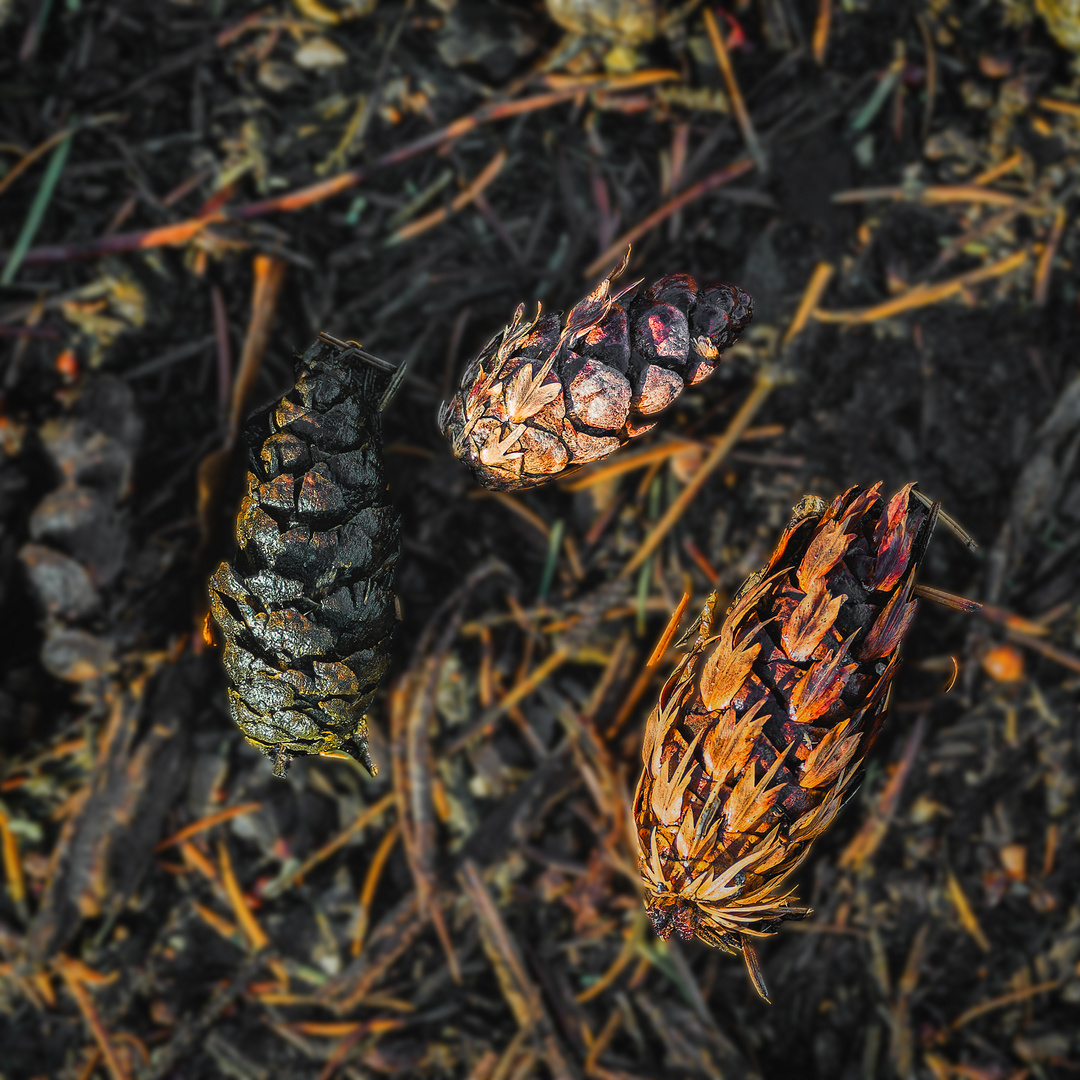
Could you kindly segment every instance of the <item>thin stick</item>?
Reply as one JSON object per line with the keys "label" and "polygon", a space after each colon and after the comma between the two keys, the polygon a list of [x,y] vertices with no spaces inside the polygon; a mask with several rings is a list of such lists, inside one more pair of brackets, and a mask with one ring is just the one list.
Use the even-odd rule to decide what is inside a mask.
{"label": "thin stick", "polygon": [[767,172],[767,160],[755,130],[737,81],[726,45],[721,34],[714,15],[710,7],[704,7],[702,14],[711,44],[726,85],[734,114],[748,151],[761,173]]}
{"label": "thin stick", "polygon": [[865,325],[909,311],[934,304],[960,293],[972,285],[1002,276],[1024,265],[1030,257],[1030,252],[1026,247],[1002,259],[940,283],[932,285],[919,285],[882,303],[863,309],[833,311],[818,309],[813,312],[813,317],[820,322],[849,325]]}
{"label": "thin stick", "polygon": [[254,812],[262,808],[262,803],[258,801],[252,801],[230,807],[209,815],[184,827],[175,833],[159,842],[154,849],[155,853],[163,851],[219,824],[245,814]]}
{"label": "thin stick", "polygon": [[741,158],[711,174],[673,198],[619,237],[585,269],[585,277],[592,277],[609,266],[612,261],[623,253],[628,245],[635,242],[687,204],[751,171],[755,166],[753,158]]}
{"label": "thin stick", "polygon": [[758,375],[754,387],[732,420],[721,439],[705,459],[697,471],[643,541],[634,555],[622,568],[618,577],[626,577],[636,571],[655,550],[678,521],[711,475],[725,459],[773,390],[775,383],[772,371],[762,370]]}

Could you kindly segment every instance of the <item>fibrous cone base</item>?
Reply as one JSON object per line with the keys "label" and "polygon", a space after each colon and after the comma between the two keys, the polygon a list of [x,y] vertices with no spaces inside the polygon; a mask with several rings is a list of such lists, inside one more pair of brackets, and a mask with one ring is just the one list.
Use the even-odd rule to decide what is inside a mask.
{"label": "fibrous cone base", "polygon": [[797,905],[784,882],[806,857],[813,841],[828,827],[855,784],[883,721],[902,642],[917,609],[913,582],[937,515],[906,486],[886,504],[877,485],[865,491],[853,487],[828,504],[810,495],[797,506],[767,565],[742,586],[718,629],[715,624],[716,593],[705,604],[693,645],[665,687],[648,723],[643,748],[644,768],[635,799],[641,870],[648,889],[647,912],[658,935],[693,938],[744,956],[758,990],[767,997],[753,949],[753,939],[773,933],[782,921],[805,917],[810,910]]}

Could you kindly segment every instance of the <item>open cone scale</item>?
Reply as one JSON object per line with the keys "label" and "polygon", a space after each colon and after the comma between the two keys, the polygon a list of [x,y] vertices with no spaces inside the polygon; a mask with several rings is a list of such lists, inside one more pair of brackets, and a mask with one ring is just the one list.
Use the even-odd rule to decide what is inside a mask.
{"label": "open cone scale", "polygon": [[601,459],[655,425],[654,416],[672,403],[686,387],[706,379],[717,367],[722,352],[736,341],[752,318],[752,298],[733,285],[717,284],[701,287],[687,274],[671,274],[655,282],[624,307],[617,302],[641,282],[611,294],[611,281],[625,270],[629,254],[561,322],[559,313],[539,314],[529,322],[523,305],[518,306],[511,324],[491,340],[465,370],[457,393],[440,408],[439,427],[482,485],[497,490],[522,489],[545,483],[572,468]]}
{"label": "open cone scale", "polygon": [[877,486],[848,489],[829,505],[814,495],[798,503],[767,565],[744,583],[717,630],[714,592],[706,602],[692,647],[666,685],[648,723],[643,748],[644,768],[635,799],[641,870],[648,891],[647,914],[660,937],[699,938],[709,944],[743,956],[758,991],[767,998],[752,939],[771,934],[782,921],[806,917],[810,910],[796,904],[785,882],[852,792],[883,721],[902,643],[916,611],[914,580],[938,515],[906,486],[886,503]]}

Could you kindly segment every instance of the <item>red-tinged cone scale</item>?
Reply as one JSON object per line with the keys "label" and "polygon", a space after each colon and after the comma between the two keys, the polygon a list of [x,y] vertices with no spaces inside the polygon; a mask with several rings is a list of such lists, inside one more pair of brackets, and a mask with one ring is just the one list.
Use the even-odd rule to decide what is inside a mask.
{"label": "red-tinged cone scale", "polygon": [[701,287],[687,274],[672,274],[653,283],[624,308],[618,301],[641,282],[612,295],[609,284],[626,268],[628,255],[561,321],[559,313],[539,314],[530,322],[520,304],[509,327],[492,339],[467,367],[456,394],[440,408],[439,425],[456,455],[469,465],[480,485],[497,490],[521,489],[543,484],[572,468],[601,459],[655,425],[655,415],[672,403],[685,387],[700,382],[717,368],[721,352],[735,342],[752,317],[752,298],[734,286],[722,284]]}
{"label": "red-tinged cone scale", "polygon": [[706,602],[692,647],[665,686],[648,723],[643,748],[644,768],[635,799],[641,871],[647,887],[647,913],[657,933],[666,940],[672,933],[743,955],[756,988],[768,1000],[752,940],[772,934],[781,922],[810,914],[795,902],[786,880],[807,856],[812,841],[826,829],[856,785],[866,757],[882,725],[902,643],[916,612],[915,577],[937,518],[937,506],[927,507],[908,484],[886,503],[877,485],[865,491],[853,486],[830,504],[808,495],[796,508],[767,565],[744,583],[718,629],[715,592]]}

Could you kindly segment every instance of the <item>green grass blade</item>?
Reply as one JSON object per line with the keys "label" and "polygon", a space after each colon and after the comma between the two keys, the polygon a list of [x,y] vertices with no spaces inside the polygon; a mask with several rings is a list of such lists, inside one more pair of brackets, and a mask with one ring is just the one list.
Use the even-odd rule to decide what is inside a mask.
{"label": "green grass blade", "polygon": [[32,243],[44,216],[66,162],[72,141],[70,135],[60,142],[53,151],[41,183],[16,241],[9,254],[6,264],[0,277],[0,285],[9,285],[14,279]]}

